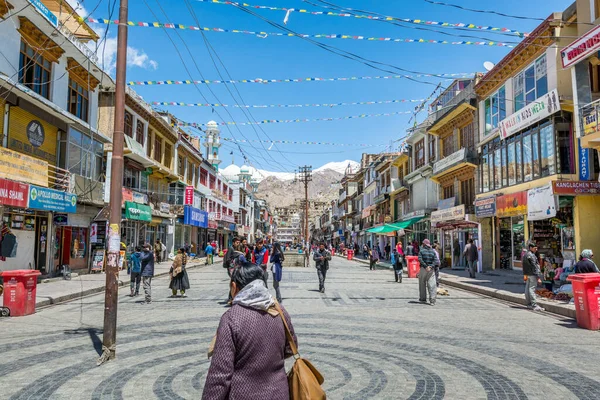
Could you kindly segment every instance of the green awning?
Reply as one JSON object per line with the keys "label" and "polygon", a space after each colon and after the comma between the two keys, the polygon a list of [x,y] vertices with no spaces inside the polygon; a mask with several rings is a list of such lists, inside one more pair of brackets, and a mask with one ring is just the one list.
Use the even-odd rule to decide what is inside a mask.
{"label": "green awning", "polygon": [[409,219],[409,220],[399,223],[395,224],[401,228],[399,229],[404,229],[409,227],[418,222],[424,218],[422,215],[421,217],[417,217]]}
{"label": "green awning", "polygon": [[398,231],[406,228],[410,226],[424,218],[425,217],[416,217],[405,221],[387,224],[369,229],[366,231],[369,233],[382,234],[386,234],[392,232]]}

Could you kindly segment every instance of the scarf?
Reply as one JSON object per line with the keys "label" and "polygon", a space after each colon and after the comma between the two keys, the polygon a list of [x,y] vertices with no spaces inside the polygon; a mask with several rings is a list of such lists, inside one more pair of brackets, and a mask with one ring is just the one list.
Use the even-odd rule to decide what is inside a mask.
{"label": "scarf", "polygon": [[233,301],[233,305],[238,304],[243,306],[261,311],[267,311],[275,305],[275,301],[267,289],[263,280],[258,279],[253,281],[242,289],[236,296]]}

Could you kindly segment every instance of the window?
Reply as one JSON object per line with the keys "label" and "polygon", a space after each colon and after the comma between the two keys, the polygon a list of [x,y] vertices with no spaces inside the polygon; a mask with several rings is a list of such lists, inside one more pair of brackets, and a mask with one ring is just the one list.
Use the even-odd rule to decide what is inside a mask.
{"label": "window", "polygon": [[421,139],[420,141],[415,144],[415,167],[416,169],[421,167],[425,164],[425,160],[424,139]]}
{"label": "window", "polygon": [[455,197],[454,192],[454,185],[452,184],[442,188],[442,194],[443,200],[445,199],[449,199]]}
{"label": "window", "polygon": [[531,181],[533,178],[532,155],[531,137],[528,135],[523,138],[523,157],[524,181],[527,182]]}
{"label": "window", "polygon": [[515,143],[513,142],[508,145],[508,185],[511,186],[516,184],[517,171],[515,153]]}
{"label": "window", "polygon": [[51,81],[52,63],[46,59],[31,47],[23,41],[21,40],[19,74],[19,82],[45,98],[50,99],[50,87]]}
{"label": "window", "polygon": [[137,171],[139,170],[128,167],[127,166],[124,170],[123,177],[123,186],[130,189],[137,189],[139,188],[140,180],[140,171]]}
{"label": "window", "polygon": [[165,143],[164,158],[164,165],[168,168],[170,169],[172,166],[171,167],[172,159],[172,145],[169,143]]}
{"label": "window", "polygon": [[461,203],[471,208],[474,204],[475,196],[475,182],[474,178],[473,178],[460,182],[461,186]]}
{"label": "window", "polygon": [[178,166],[177,164],[178,170],[178,174],[181,178],[183,176],[185,172],[184,169],[184,160],[182,156],[178,156]]}
{"label": "window", "polygon": [[127,111],[125,111],[124,126],[124,131],[125,135],[126,135],[133,138],[133,115]]}
{"label": "window", "polygon": [[229,191],[229,197],[228,195],[229,201],[232,201],[233,197],[233,189],[230,188]]}
{"label": "window", "polygon": [[454,135],[452,134],[442,139],[443,154],[445,158],[449,156],[455,152],[454,143]]}
{"label": "window", "polygon": [[154,161],[155,159],[158,163],[162,162],[162,138],[154,133]]}
{"label": "window", "polygon": [[88,90],[84,89],[82,85],[79,84],[70,78],[69,81],[69,87],[68,108],[69,112],[84,121],[88,122],[89,114],[89,94]]}
{"label": "window", "polygon": [[550,124],[543,126],[540,130],[541,156],[541,174],[545,176],[554,175],[556,171],[555,142],[553,128],[554,127]]}
{"label": "window", "polygon": [[535,130],[531,135],[532,141],[532,153],[533,173],[534,179],[540,178],[540,167],[539,144],[539,131]]}
{"label": "window", "polygon": [[210,175],[209,178],[209,188],[211,189],[215,189],[216,179],[214,176]]}
{"label": "window", "polygon": [[506,96],[504,86],[495,93],[485,100],[485,135],[489,134],[499,126],[499,122],[506,118]]}
{"label": "window", "polygon": [[502,146],[501,151],[501,155],[502,175],[502,185],[503,187],[508,186],[508,165],[507,152],[507,148]]}
{"label": "window", "polygon": [[489,170],[490,172],[489,159],[490,154],[484,154],[483,156],[481,169],[482,181],[482,192],[486,192],[490,191]]}
{"label": "window", "polygon": [[152,136],[156,137],[157,136],[154,132],[149,129],[148,131],[147,150],[147,156],[150,160],[152,157],[152,147],[154,143]]}
{"label": "window", "polygon": [[136,138],[135,136],[136,141],[142,145],[143,147],[144,141],[144,126],[145,128],[143,121],[142,121],[138,119],[136,125]]}
{"label": "window", "polygon": [[522,145],[521,141],[519,141],[515,143],[516,162],[515,160],[516,168],[516,177],[517,183],[522,183],[523,181],[523,172],[522,151]]}
{"label": "window", "polygon": [[497,148],[494,152],[493,176],[493,183],[494,189],[498,189],[501,188],[501,152],[499,148]]}
{"label": "window", "polygon": [[474,149],[475,145],[475,124],[476,123],[472,122],[460,129],[461,141],[461,147],[469,149]]}
{"label": "window", "polygon": [[544,95],[548,93],[547,67],[546,56],[545,54],[523,71],[513,78],[515,112]]}
{"label": "window", "polygon": [[429,139],[428,143],[429,149],[429,162],[431,162],[435,161],[436,157],[436,150],[435,145],[436,147],[436,141],[434,136],[430,135],[429,134]]}
{"label": "window", "polygon": [[71,128],[69,131],[67,162],[67,169],[72,173],[80,175],[93,180],[99,180],[100,176],[103,172],[103,144],[92,139],[88,136]]}
{"label": "window", "polygon": [[203,168],[201,166],[200,171],[200,184],[204,186],[207,186],[207,171]]}

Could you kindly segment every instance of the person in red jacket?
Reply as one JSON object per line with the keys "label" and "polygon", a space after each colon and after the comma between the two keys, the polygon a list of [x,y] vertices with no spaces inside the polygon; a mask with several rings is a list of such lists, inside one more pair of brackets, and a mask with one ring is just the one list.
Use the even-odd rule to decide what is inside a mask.
{"label": "person in red jacket", "polygon": [[256,245],[252,253],[252,262],[257,265],[258,265],[263,269],[264,273],[264,281],[266,286],[268,287],[268,276],[267,265],[269,261],[269,250],[265,247],[262,239],[256,240]]}

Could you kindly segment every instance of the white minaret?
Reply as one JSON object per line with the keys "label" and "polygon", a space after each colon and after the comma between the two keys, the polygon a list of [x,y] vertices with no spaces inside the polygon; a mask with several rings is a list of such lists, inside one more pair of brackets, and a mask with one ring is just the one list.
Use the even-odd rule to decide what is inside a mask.
{"label": "white minaret", "polygon": [[238,176],[241,183],[242,182],[250,182],[252,177],[249,167],[247,165],[243,165],[240,170],[240,172]]}
{"label": "white minaret", "polygon": [[205,132],[206,134],[206,141],[205,145],[207,149],[206,157],[216,170],[218,171],[221,161],[219,158],[219,149],[221,145],[220,140],[220,129],[215,121],[211,121],[207,123]]}

